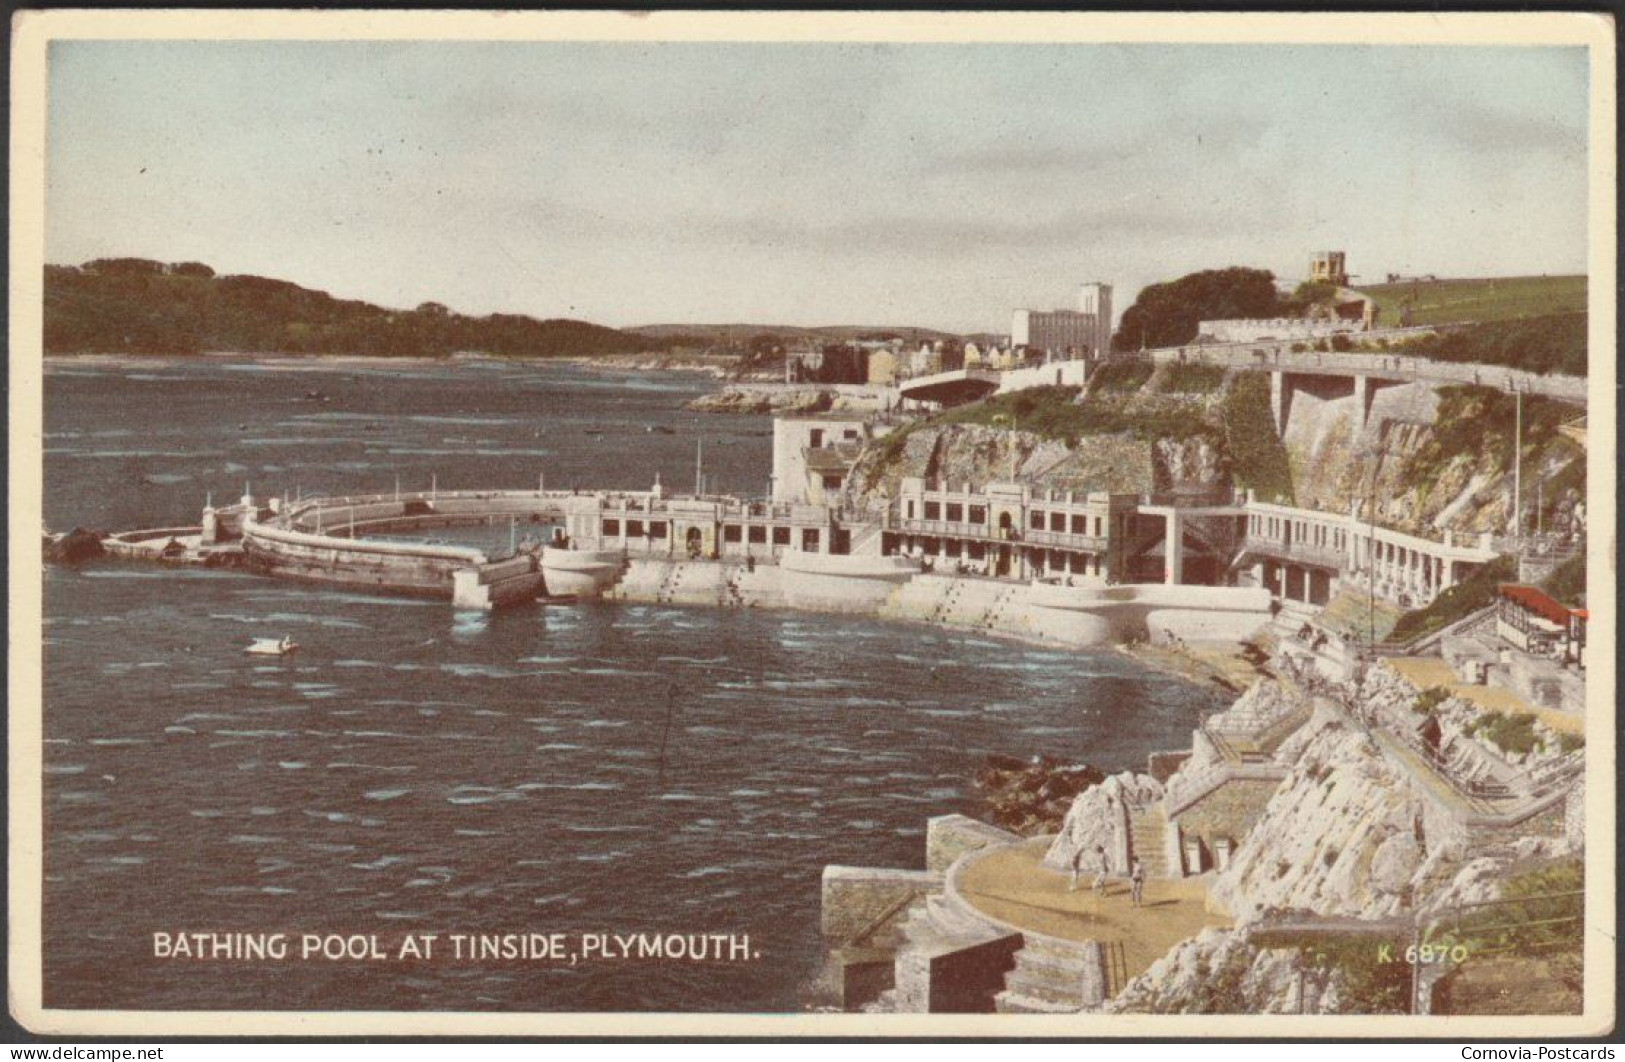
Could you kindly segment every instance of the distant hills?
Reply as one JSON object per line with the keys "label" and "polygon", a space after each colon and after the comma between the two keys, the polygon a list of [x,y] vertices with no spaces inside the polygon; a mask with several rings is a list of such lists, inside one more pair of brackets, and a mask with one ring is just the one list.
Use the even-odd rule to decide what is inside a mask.
{"label": "distant hills", "polygon": [[769,336],[780,345],[795,343],[818,345],[864,339],[902,339],[906,344],[963,338],[953,333],[918,327],[908,327],[841,325],[816,327],[763,324],[672,324],[641,325],[628,328],[624,331],[687,346],[750,346],[754,340]]}
{"label": "distant hills", "polygon": [[44,283],[44,349],[47,354],[99,353],[188,354],[209,351],[390,356],[440,356],[462,351],[507,356],[585,356],[662,351],[670,345],[656,339],[576,320],[541,320],[513,313],[466,317],[432,301],[407,312],[344,299],[285,281],[250,275],[218,276],[210,266],[195,262],[169,264],[141,258],[98,259],[79,267],[46,265]]}
{"label": "distant hills", "polygon": [[340,298],[284,280],[251,275],[219,275],[203,262],[166,263],[142,258],[104,258],[76,266],[46,265],[44,281],[44,348],[47,354],[104,353],[163,354],[234,352],[392,356],[442,356],[459,352],[532,357],[659,353],[682,349],[745,351],[769,346],[820,345],[864,338],[900,338],[909,344],[955,338],[951,333],[915,327],[859,326],[808,327],[764,324],[656,324],[621,330],[572,319],[538,319],[513,313],[468,317],[432,301],[406,311]]}

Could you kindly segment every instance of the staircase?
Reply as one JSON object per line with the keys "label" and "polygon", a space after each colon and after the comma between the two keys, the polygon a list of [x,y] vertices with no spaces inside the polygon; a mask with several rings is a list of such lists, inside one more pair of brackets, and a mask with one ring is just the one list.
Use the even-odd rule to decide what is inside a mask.
{"label": "staircase", "polygon": [[876,523],[862,530],[848,544],[848,553],[855,555],[872,554],[880,554],[879,542],[883,533],[882,527]]}
{"label": "staircase", "polygon": [[894,987],[882,993],[865,1011],[874,1013],[991,1012],[1021,941],[1021,935],[999,931],[945,895],[935,893],[912,905],[901,925],[901,943],[895,959]]}
{"label": "staircase", "polygon": [[990,632],[996,629],[1005,609],[1017,592],[1018,586],[1007,586],[1000,589],[993,602],[984,615],[982,626]]}
{"label": "staircase", "polygon": [[928,616],[927,621],[934,624],[940,623],[951,610],[954,603],[964,589],[960,580],[953,578],[949,578],[943,593]]}
{"label": "staircase", "polygon": [[656,603],[668,604],[672,602],[681,583],[685,565],[678,562],[672,562],[667,570],[655,594]]}
{"label": "staircase", "polygon": [[1093,942],[1072,942],[1026,933],[1024,947],[1016,956],[1016,964],[1007,976],[1005,989],[998,994],[995,1003],[998,1013],[1035,1014],[1075,1013],[1098,1005],[1104,998],[1104,979],[1099,946]]}
{"label": "staircase", "polygon": [[1160,803],[1151,807],[1134,807],[1130,812],[1130,858],[1139,858],[1144,866],[1147,878],[1166,878],[1171,876],[1168,865],[1166,846],[1168,823]]}
{"label": "staircase", "polygon": [[740,589],[740,579],[742,575],[742,567],[736,565],[724,567],[722,584],[718,597],[718,605],[724,607],[743,607],[745,602]]}

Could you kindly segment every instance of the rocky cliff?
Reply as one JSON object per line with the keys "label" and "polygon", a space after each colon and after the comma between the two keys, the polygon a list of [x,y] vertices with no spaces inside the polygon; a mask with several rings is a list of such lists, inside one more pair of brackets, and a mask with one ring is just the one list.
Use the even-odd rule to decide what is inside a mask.
{"label": "rocky cliff", "polygon": [[1223,455],[1207,437],[1144,440],[1127,433],[1084,436],[1074,441],[1041,437],[1038,433],[968,424],[927,425],[908,432],[899,443],[873,445],[860,457],[851,479],[865,498],[894,495],[903,477],[917,477],[953,485],[1019,481],[1041,490],[1134,493],[1189,488],[1204,489],[1227,482]]}
{"label": "rocky cliff", "polygon": [[[1415,533],[1504,531],[1510,521],[1516,413],[1509,398],[1489,389],[1409,384],[1378,390],[1363,428],[1354,398],[1323,399],[1301,393],[1294,397],[1284,438],[1297,502],[1332,512],[1365,512],[1366,499],[1375,497],[1378,523]],[[1580,412],[1543,399],[1531,398],[1524,402],[1523,465],[1526,517],[1532,523],[1538,502],[1545,529],[1563,531],[1577,525],[1576,509],[1584,500],[1583,448],[1557,432],[1558,426]],[[1529,494],[1538,482],[1548,485],[1542,497]]]}
{"label": "rocky cliff", "polygon": [[[1285,922],[1319,919],[1383,920],[1495,897],[1513,869],[1572,853],[1581,840],[1573,829],[1557,836],[1509,836],[1504,840],[1467,842],[1459,824],[1415,788],[1421,783],[1396,765],[1371,734],[1329,704],[1319,701],[1307,721],[1279,745],[1272,757],[1287,772],[1223,870],[1212,876],[1208,904],[1237,920],[1232,929],[1211,929],[1179,945],[1126,988],[1107,1009],[1128,1012],[1372,1012],[1404,1004],[1390,971],[1372,967],[1356,951],[1327,958],[1313,949],[1268,947],[1269,930]],[[1078,796],[1044,864],[1062,869],[1075,851],[1121,851],[1124,800],[1144,808],[1215,768],[1217,760],[1201,747],[1161,786],[1145,775],[1121,774]],[[1209,723],[1218,727],[1249,722],[1263,726],[1293,713],[1305,694],[1266,679]],[[1374,669],[1370,697],[1415,696],[1416,691],[1384,669]],[[1457,740],[1470,740],[1470,725],[1454,717],[1449,724]],[[1472,709],[1442,702],[1435,710],[1451,717]]]}

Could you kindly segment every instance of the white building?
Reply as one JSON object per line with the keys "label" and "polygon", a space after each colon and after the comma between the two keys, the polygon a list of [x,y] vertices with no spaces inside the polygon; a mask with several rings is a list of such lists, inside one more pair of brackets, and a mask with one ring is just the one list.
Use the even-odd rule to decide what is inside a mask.
{"label": "white building", "polygon": [[1099,356],[1109,352],[1112,329],[1112,290],[1109,284],[1095,282],[1082,285],[1080,289],[1078,309],[1045,311],[1018,309],[1014,311],[1011,332],[1012,345],[1056,353],[1075,352],[1079,357]]}

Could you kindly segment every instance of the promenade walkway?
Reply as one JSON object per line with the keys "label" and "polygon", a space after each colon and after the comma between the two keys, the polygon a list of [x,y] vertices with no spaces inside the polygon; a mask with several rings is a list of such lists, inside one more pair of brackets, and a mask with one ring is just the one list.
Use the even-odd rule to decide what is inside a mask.
{"label": "promenade walkway", "polygon": [[1211,926],[1229,926],[1229,918],[1207,911],[1205,878],[1172,879],[1152,878],[1146,882],[1143,907],[1132,906],[1129,882],[1122,877],[1111,880],[1104,898],[1091,891],[1092,877],[1084,877],[1077,891],[1069,891],[1069,875],[1042,867],[1041,861],[1050,841],[1046,838],[1001,848],[967,865],[956,879],[959,896],[979,912],[1004,924],[1068,941],[1121,942],[1127,979],[1138,976],[1176,944]]}

